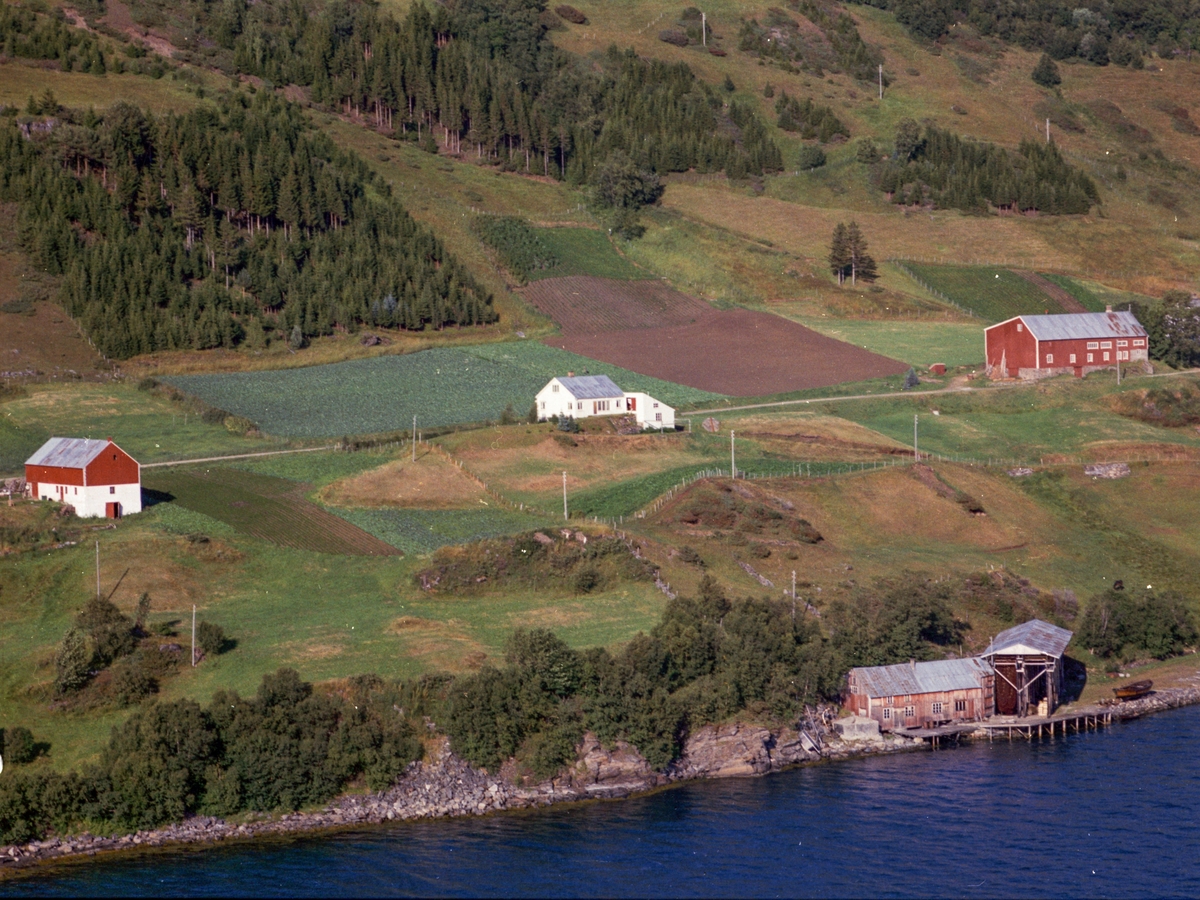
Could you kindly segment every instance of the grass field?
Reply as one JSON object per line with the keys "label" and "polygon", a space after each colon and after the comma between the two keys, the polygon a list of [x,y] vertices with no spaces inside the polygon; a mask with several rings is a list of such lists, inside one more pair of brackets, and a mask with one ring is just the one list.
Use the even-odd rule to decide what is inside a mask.
{"label": "grass field", "polygon": [[262,372],[170,377],[167,381],[211,404],[250,419],[270,435],[324,437],[406,430],[416,415],[419,428],[498,420],[506,405],[511,403],[518,416],[525,416],[538,392],[551,377],[571,371],[608,374],[627,390],[645,391],[675,406],[715,399],[717,395],[652,379],[532,341],[461,348],[438,348],[410,355],[381,357],[318,367]]}
{"label": "grass field", "polygon": [[829,336],[911,364],[919,368],[939,361],[950,366],[983,365],[983,325],[975,323],[899,320],[871,320],[837,319],[829,317],[803,317],[798,320],[806,326]]}
{"label": "grass field", "polygon": [[556,524],[551,517],[503,509],[353,509],[329,507],[330,511],[378,538],[407,553],[425,554],[444,546],[528,531]]}
{"label": "grass field", "polygon": [[1005,268],[966,266],[939,266],[906,262],[905,266],[921,280],[967,312],[989,323],[1002,321],[1016,315],[1025,314],[1064,313],[1061,305],[1034,285]]}
{"label": "grass field", "polygon": [[285,547],[314,553],[348,555],[390,555],[392,547],[305,499],[296,483],[271,476],[220,468],[194,469],[168,469],[153,471],[144,478],[144,487],[167,501],[223,522],[241,533]]}
{"label": "grass field", "polygon": [[25,395],[0,404],[0,474],[20,473],[23,462],[50,436],[98,438],[110,437],[141,463],[267,450],[279,445],[230,433],[222,426],[202,423],[200,416],[160,396],[120,383],[29,384]]}
{"label": "grass field", "polygon": [[637,279],[653,277],[652,273],[633,265],[625,258],[619,254],[604,231],[597,229],[562,227],[535,229],[538,235],[560,260],[553,268],[530,272],[530,280],[577,275],[583,275],[617,279]]}

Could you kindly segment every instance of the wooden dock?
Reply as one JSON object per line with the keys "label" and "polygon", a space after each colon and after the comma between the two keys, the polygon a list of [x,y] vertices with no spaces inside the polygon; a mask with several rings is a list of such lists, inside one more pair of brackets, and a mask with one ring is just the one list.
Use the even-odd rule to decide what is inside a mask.
{"label": "wooden dock", "polygon": [[994,718],[979,722],[921,728],[896,728],[893,733],[906,737],[928,741],[932,749],[939,749],[945,741],[956,744],[965,736],[980,740],[985,734],[990,743],[998,737],[1012,741],[1014,737],[1028,740],[1097,730],[1111,725],[1115,712],[1105,709],[1089,709],[1076,712],[1045,717],[1012,717]]}

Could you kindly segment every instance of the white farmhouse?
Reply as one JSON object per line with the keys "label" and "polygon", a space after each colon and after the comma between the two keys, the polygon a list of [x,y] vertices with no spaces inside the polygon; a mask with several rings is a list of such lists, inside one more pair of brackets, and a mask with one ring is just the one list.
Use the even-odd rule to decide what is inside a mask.
{"label": "white farmhouse", "polygon": [[675,416],[673,408],[643,392],[625,392],[606,375],[576,376],[571,372],[567,377],[554,377],[536,396],[538,419],[569,416],[578,419],[600,416],[633,415],[637,424],[643,428],[674,430]]}

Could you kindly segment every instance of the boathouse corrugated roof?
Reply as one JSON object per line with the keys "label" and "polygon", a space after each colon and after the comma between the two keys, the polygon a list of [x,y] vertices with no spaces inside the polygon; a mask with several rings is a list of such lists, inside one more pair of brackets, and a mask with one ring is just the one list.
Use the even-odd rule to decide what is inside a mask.
{"label": "boathouse corrugated roof", "polygon": [[1042,654],[1055,657],[1061,657],[1074,633],[1070,631],[1041,620],[1033,619],[1002,632],[993,639],[982,655],[989,658],[998,655],[1033,655]]}
{"label": "boathouse corrugated roof", "polygon": [[973,658],[931,661],[872,667],[860,667],[852,670],[856,685],[856,693],[865,694],[872,698],[965,690],[981,688],[982,678],[993,673],[991,666],[983,659]]}

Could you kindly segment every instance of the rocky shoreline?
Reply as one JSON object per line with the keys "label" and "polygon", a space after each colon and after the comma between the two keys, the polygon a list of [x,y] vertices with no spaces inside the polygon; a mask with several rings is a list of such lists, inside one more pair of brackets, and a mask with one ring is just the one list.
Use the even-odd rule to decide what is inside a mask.
{"label": "rocky shoreline", "polygon": [[[86,833],[0,848],[0,877],[28,867],[76,858],[190,844],[213,844],[308,832],[336,830],[395,821],[478,815],[548,806],[559,803],[621,798],[692,780],[761,775],[815,762],[924,749],[924,741],[891,736],[866,740],[843,740],[835,733],[824,731],[818,734],[787,728],[777,730],[742,724],[703,727],[688,738],[681,756],[664,772],[654,772],[634,748],[620,741],[609,750],[592,734],[586,735],[574,770],[533,786],[517,787],[509,779],[474,768],[450,751],[447,738],[439,738],[423,760],[412,763],[396,785],[383,792],[339,797],[319,812],[298,812],[239,824],[200,815],[162,828],[113,837],[96,836]],[[1165,690],[1110,710],[1123,720],[1200,702],[1200,687]]]}

